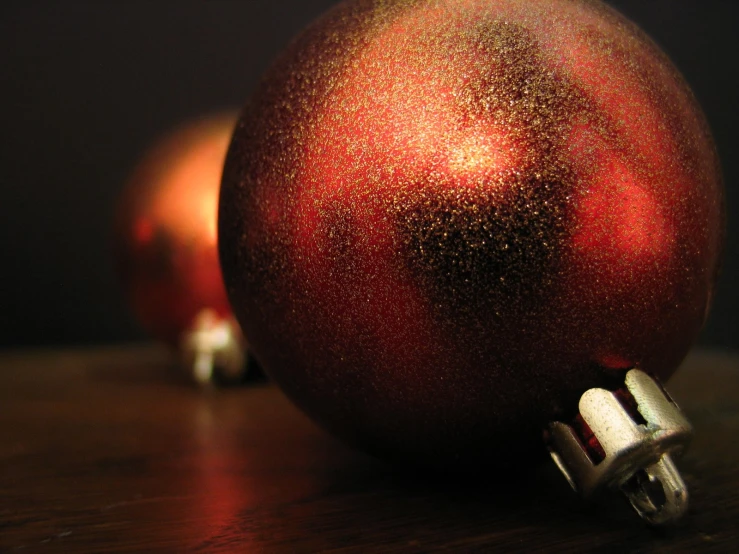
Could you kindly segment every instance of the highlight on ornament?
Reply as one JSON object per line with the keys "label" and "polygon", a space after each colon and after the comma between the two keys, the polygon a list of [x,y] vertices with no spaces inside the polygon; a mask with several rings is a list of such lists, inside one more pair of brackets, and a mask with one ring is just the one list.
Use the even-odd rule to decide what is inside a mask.
{"label": "highlight on ornament", "polygon": [[237,118],[235,112],[201,118],[178,128],[152,146],[132,174],[120,198],[114,227],[116,263],[132,310],[143,328],[153,337],[168,344],[196,382],[203,385],[242,382],[249,370],[245,338],[233,315],[224,289],[217,248],[217,207],[223,163]]}
{"label": "highlight on ornament", "polygon": [[336,6],[296,38],[267,73],[242,114],[226,159],[219,207],[219,251],[229,298],[257,359],[293,401],[323,427],[354,446],[393,462],[452,472],[474,469],[493,475],[537,464],[548,451],[573,487],[586,496],[608,487],[622,490],[643,518],[654,525],[677,521],[687,510],[688,494],[673,461],[687,446],[691,427],[661,386],[679,367],[705,321],[715,283],[724,234],[723,185],[714,144],[701,109],[677,69],[642,31],[604,3],[582,0],[451,0],[442,2],[349,0]]}

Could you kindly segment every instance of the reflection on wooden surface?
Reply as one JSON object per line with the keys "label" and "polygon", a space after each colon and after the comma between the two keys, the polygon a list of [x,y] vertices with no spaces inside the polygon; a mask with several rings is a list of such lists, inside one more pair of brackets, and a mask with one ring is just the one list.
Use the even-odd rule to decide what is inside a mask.
{"label": "reflection on wooden surface", "polygon": [[205,392],[190,387],[168,365],[167,353],[152,347],[0,354],[0,550],[125,552],[129,551],[390,552],[467,551],[566,551],[618,547],[620,551],[732,550],[739,540],[739,443],[739,358],[715,353],[694,353],[670,384],[670,390],[697,427],[695,443],[680,465],[692,496],[691,510],[682,528],[656,532],[645,527],[624,500],[614,494],[589,505],[579,502],[552,466],[545,465],[526,476],[452,483],[405,474],[342,446],[314,426],[269,385]]}

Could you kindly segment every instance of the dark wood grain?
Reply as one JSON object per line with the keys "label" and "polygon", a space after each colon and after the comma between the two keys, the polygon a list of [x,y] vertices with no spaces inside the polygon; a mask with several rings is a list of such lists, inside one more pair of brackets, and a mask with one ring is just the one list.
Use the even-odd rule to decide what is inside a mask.
{"label": "dark wood grain", "polygon": [[692,495],[691,511],[681,527],[657,532],[644,526],[622,499],[612,495],[586,505],[577,499],[554,469],[546,464],[526,477],[501,476],[486,483],[447,483],[401,474],[332,440],[292,407],[274,387],[262,384],[240,389],[200,392],[179,379],[170,369],[167,353],[154,347],[0,354],[0,550],[12,552],[430,552],[618,551],[622,552],[737,551],[739,538],[739,358],[719,353],[695,353],[669,386],[696,426],[694,446],[680,464]]}

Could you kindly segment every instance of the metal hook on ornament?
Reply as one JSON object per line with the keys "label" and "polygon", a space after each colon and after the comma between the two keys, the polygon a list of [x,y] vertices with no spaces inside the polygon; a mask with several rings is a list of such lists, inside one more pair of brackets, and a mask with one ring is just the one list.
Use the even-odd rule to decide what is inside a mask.
{"label": "metal hook on ornament", "polygon": [[688,505],[688,495],[686,486],[670,456],[665,453],[659,461],[636,473],[627,481],[621,485],[621,489],[627,497],[638,514],[652,525],[668,524],[678,520],[686,513]]}

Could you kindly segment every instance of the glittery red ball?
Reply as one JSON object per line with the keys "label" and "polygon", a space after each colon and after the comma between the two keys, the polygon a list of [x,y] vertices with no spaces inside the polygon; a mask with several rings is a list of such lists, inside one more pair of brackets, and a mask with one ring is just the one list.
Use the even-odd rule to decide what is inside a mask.
{"label": "glittery red ball", "polygon": [[703,324],[713,289],[723,237],[723,202],[719,164],[706,122],[691,92],[667,58],[634,25],[598,2],[570,0],[355,1],[340,4],[296,39],[268,73],[243,114],[228,155],[220,203],[220,253],[229,295],[257,357],[295,403],[322,425],[357,446],[387,458],[437,466],[521,463],[527,453],[541,450],[541,429],[548,421],[570,416],[582,391],[609,383],[634,364],[666,380],[677,367]]}

